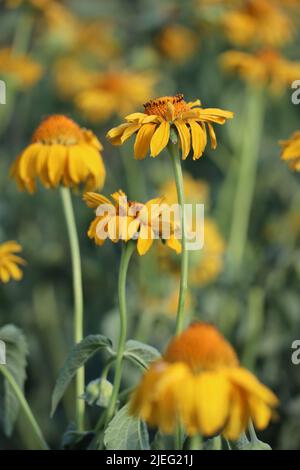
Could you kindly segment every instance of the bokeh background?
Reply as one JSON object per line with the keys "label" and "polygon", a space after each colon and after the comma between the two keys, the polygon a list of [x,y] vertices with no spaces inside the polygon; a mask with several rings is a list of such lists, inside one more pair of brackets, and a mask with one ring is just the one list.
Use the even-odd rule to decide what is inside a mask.
{"label": "bokeh background", "polygon": [[[59,193],[39,187],[36,195],[19,192],[9,175],[10,164],[30,141],[32,133],[43,117],[55,113],[64,113],[95,132],[103,144],[107,178],[103,193],[108,194],[122,187],[132,198],[143,201],[162,193],[174,200],[174,189],[170,181],[171,167],[167,154],[140,162],[134,162],[132,142],[121,148],[112,147],[105,139],[106,132],[130,112],[142,110],[142,104],[153,97],[183,93],[188,101],[200,98],[204,107],[221,107],[235,112],[235,119],[217,130],[219,146],[213,153],[208,146],[204,157],[197,161],[188,158],[184,163],[186,191],[188,202],[204,202],[206,222],[204,251],[191,253],[191,271],[187,316],[216,323],[236,348],[243,364],[252,370],[279,396],[281,404],[277,419],[260,437],[276,449],[300,449],[300,367],[291,363],[291,343],[300,337],[300,202],[299,179],[280,158],[279,140],[285,139],[298,128],[300,107],[291,102],[291,82],[300,78],[299,35],[300,1],[264,1],[265,9],[257,13],[253,5],[242,18],[233,16],[251,2],[228,1],[160,0],[69,0],[0,0],[0,78],[7,83],[7,104],[0,107],[0,242],[13,239],[21,243],[26,264],[22,281],[0,286],[0,327],[11,322],[23,330],[29,345],[26,396],[52,447],[59,448],[63,434],[72,419],[72,389],[66,396],[54,418],[49,418],[51,395],[57,374],[72,343],[72,280],[68,241]],[[141,340],[163,350],[174,330],[178,281],[178,259],[157,245],[143,258],[135,256],[129,271],[128,300],[130,318],[129,337]],[[82,254],[85,309],[85,334],[100,332],[115,340],[118,334],[117,281],[120,246],[107,243],[100,249],[85,235],[94,214],[84,205],[80,192],[73,196]],[[226,71],[221,57],[229,49],[254,55],[261,51],[261,67],[269,70],[272,81],[281,76],[279,85],[256,73],[253,62],[240,77],[241,66]],[[21,417],[10,440],[0,430],[0,449],[26,448],[31,445]],[[239,216],[247,212],[247,201],[237,204],[243,194],[250,195],[249,226],[240,259]],[[257,169],[241,172],[241,154],[246,145],[250,159],[259,145]],[[100,376],[103,357],[96,356],[87,366],[87,382]],[[251,15],[271,30],[261,37],[252,30]],[[137,381],[136,372],[127,367],[124,384],[131,385]],[[285,63],[267,62],[277,54],[294,63],[291,70]],[[91,424],[97,420],[99,409],[92,405],[88,411]]]}

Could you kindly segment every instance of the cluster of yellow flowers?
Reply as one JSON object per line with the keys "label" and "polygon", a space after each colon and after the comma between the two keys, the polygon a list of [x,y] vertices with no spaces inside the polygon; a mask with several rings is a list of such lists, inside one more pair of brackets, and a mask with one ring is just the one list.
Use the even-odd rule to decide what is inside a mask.
{"label": "cluster of yellow flowers", "polygon": [[239,7],[234,4],[223,16],[222,23],[228,39],[237,47],[249,47],[251,51],[239,50],[229,50],[221,55],[220,63],[226,71],[239,74],[241,78],[255,86],[265,86],[274,94],[282,93],[295,80],[299,78],[300,66],[300,61],[291,61],[282,55],[278,50],[293,39],[296,29],[291,13],[287,8],[289,2],[277,2],[273,0],[245,0]]}
{"label": "cluster of yellow flowers", "polygon": [[[173,432],[179,419],[189,436],[199,432],[207,437],[221,431],[229,439],[237,439],[251,418],[259,429],[265,428],[270,420],[277,402],[276,397],[249,372],[239,366],[238,360],[231,347],[213,326],[199,323],[190,327],[183,333],[172,340],[163,358],[151,366],[133,396],[131,403],[131,412],[142,417],[151,425],[158,426],[164,432]],[[34,132],[31,144],[24,150],[13,165],[12,174],[21,189],[35,192],[37,177],[46,188],[54,188],[58,185],[76,187],[81,184],[90,189],[102,189],[105,178],[105,169],[101,155],[102,145],[91,131],[80,128],[73,120],[61,115],[47,117]],[[181,94],[174,97],[163,97],[145,103],[145,113],[135,113],[127,117],[126,122],[108,132],[108,137],[113,144],[120,145],[136,133],[135,158],[144,158],[150,149],[152,157],[160,154],[176,134],[185,160],[193,147],[194,159],[198,159],[203,153],[207,142],[207,127],[213,148],[217,147],[213,123],[223,124],[233,113],[219,109],[201,107],[200,102],[186,103]],[[101,246],[107,237],[114,242],[135,240],[138,253],[142,256],[149,250],[155,238],[163,238],[163,222],[164,198],[152,199],[145,204],[128,200],[122,191],[115,192],[109,199],[100,194],[88,191],[84,196],[87,205],[96,210],[96,216],[89,227],[88,236]],[[208,246],[199,266],[190,279],[199,282],[199,275],[204,273],[204,283],[222,269],[218,262],[213,274],[208,267],[213,257],[222,256],[224,245],[213,222],[209,220],[205,224]],[[14,241],[0,246],[0,278],[5,283],[12,277],[19,280],[21,273],[18,265],[24,261],[13,253],[21,249]],[[208,187],[203,183],[186,176],[185,186],[188,199],[207,201],[209,196]],[[176,236],[177,220],[173,220],[169,225],[170,238],[163,241],[178,254],[182,246]],[[166,199],[171,204],[175,198],[174,186],[168,182],[165,187]],[[186,391],[182,395],[183,385]]]}

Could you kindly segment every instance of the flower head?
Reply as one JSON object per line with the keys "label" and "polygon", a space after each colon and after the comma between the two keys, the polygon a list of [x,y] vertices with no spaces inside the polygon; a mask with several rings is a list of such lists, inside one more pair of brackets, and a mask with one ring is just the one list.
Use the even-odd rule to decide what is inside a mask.
{"label": "flower head", "polygon": [[221,64],[226,71],[237,73],[246,81],[259,86],[263,85],[269,87],[270,91],[275,94],[283,92],[295,80],[300,76],[300,62],[290,61],[284,57],[275,49],[260,50],[255,53],[248,53],[234,50],[225,52],[221,57]]}
{"label": "flower head", "polygon": [[6,283],[12,279],[16,280],[20,280],[22,278],[23,274],[19,266],[25,264],[25,261],[19,256],[15,253],[19,253],[22,249],[18,243],[14,241],[7,241],[7,242],[0,244],[0,283]]}
{"label": "flower head", "polygon": [[181,250],[181,245],[175,235],[175,229],[174,224],[170,221],[168,225],[162,219],[165,208],[162,198],[152,199],[145,204],[134,201],[128,201],[126,195],[123,191],[119,190],[111,195],[111,200],[99,194],[89,192],[84,195],[84,199],[89,207],[93,208],[97,208],[96,217],[92,222],[89,228],[88,233],[89,238],[93,239],[99,245],[103,245],[107,237],[114,242],[122,240],[126,242],[131,239],[137,240],[137,250],[140,255],[144,255],[151,247],[155,239],[160,238],[172,249],[179,253]]}
{"label": "flower head", "polygon": [[126,117],[126,123],[112,129],[108,132],[107,136],[113,145],[121,145],[126,141],[135,133],[136,137],[134,148],[134,154],[136,159],[141,159],[145,158],[150,148],[150,156],[155,157],[163,151],[169,142],[171,128],[176,131],[181,145],[182,153],[182,158],[186,159],[192,147],[193,151],[193,159],[197,159],[202,156],[207,142],[207,129],[210,136],[212,149],[215,149],[217,145],[216,137],[212,123],[223,124],[229,119],[233,117],[232,112],[214,108],[201,108],[199,100],[187,103],[183,98],[183,94],[173,96],[167,96],[151,100],[144,104],[144,113],[135,113],[131,114]]}
{"label": "flower head", "polygon": [[53,115],[43,120],[33,135],[31,144],[23,151],[12,166],[11,173],[16,180],[21,190],[25,189],[30,192],[34,192],[36,188],[36,178],[38,177],[46,188],[54,188],[61,184],[68,187],[76,187],[80,184],[85,184],[86,189],[102,188],[105,178],[105,168],[101,155],[102,145],[91,131],[80,128],[74,121],[63,115]]}
{"label": "flower head", "polygon": [[30,57],[26,55],[22,54],[13,54],[10,48],[2,48],[0,51],[0,76],[8,77],[13,80],[16,85],[19,89],[24,90],[31,87],[41,78],[42,72],[42,68],[40,64]]}
{"label": "flower head", "polygon": [[198,39],[196,34],[191,30],[184,26],[176,24],[172,24],[165,27],[159,34],[156,40],[157,45],[162,54],[171,60],[177,63],[182,63],[188,60],[195,53],[198,46]]}
{"label": "flower head", "polygon": [[272,1],[268,0],[247,0],[242,3],[241,8],[234,9],[225,13],[223,20],[224,29],[230,41],[239,46],[248,46],[253,44],[261,46],[281,46],[292,39],[294,30],[292,22],[287,14],[281,9],[279,5]]}
{"label": "flower head", "polygon": [[290,138],[290,139],[280,142],[282,148],[281,157],[283,161],[288,161],[290,168],[295,171],[300,171],[300,131],[295,131]]}
{"label": "flower head", "polygon": [[147,73],[114,70],[96,75],[91,86],[87,87],[78,93],[74,99],[76,105],[80,111],[84,113],[91,122],[100,122],[109,118],[115,114],[122,116],[133,111],[138,104],[152,94],[155,81],[154,75]]}
{"label": "flower head", "polygon": [[165,433],[173,433],[178,422],[182,423],[188,435],[200,434],[204,436],[212,436],[218,433],[223,433],[228,439],[236,440],[245,429],[251,418],[258,429],[264,429],[268,424],[272,416],[273,410],[278,402],[274,394],[266,387],[259,382],[253,374],[240,366],[235,352],[231,346],[218,331],[214,326],[203,323],[197,323],[192,325],[179,336],[172,340],[162,358],[151,365],[133,395],[131,402],[131,413],[140,417],[153,426],[157,426]]}

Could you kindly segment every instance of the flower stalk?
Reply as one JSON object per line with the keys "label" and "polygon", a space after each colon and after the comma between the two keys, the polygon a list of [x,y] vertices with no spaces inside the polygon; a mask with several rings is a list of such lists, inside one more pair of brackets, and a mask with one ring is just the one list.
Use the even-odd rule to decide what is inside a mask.
{"label": "flower stalk", "polygon": [[186,233],[185,206],[184,188],[183,177],[180,155],[178,146],[169,141],[168,148],[172,160],[175,180],[177,192],[178,202],[181,208],[180,218],[182,239],[181,242],[182,246],[181,261],[181,269],[180,286],[176,322],[176,334],[181,333],[184,327],[184,312],[185,300],[188,283],[188,255]]}
{"label": "flower stalk", "polygon": [[115,364],[115,374],[112,394],[106,415],[106,425],[114,415],[117,402],[118,394],[120,389],[122,374],[122,368],[123,358],[127,333],[127,318],[126,295],[126,284],[128,268],[131,257],[136,247],[136,242],[130,241],[122,245],[122,253],[119,271],[118,286],[119,307],[120,323],[120,333]]}
{"label": "flower stalk", "polygon": [[14,378],[7,367],[0,365],[0,371],[11,387],[17,398],[19,402],[21,408],[25,415],[32,432],[36,440],[37,446],[37,450],[49,450],[48,446],[44,438],[39,426],[34,417],[27,401],[22,391]]}
{"label": "flower stalk", "polygon": [[260,88],[254,88],[249,88],[248,96],[246,100],[247,105],[244,123],[244,137],[240,157],[238,179],[234,203],[232,220],[228,248],[228,256],[230,272],[234,276],[238,275],[242,262],[246,247],[249,224],[255,185],[260,146],[262,134],[265,111],[265,101]]}
{"label": "flower stalk", "polygon": [[[79,244],[74,213],[71,196],[69,188],[61,187],[61,196],[67,227],[70,245],[71,255],[72,260],[73,280],[74,310],[74,324],[73,336],[75,345],[83,339],[83,295],[82,280],[81,261]],[[85,403],[83,399],[78,398],[84,394],[85,386],[85,378],[84,369],[83,367],[77,370],[75,381],[76,397],[75,406],[76,424],[78,431],[84,431],[84,423]]]}

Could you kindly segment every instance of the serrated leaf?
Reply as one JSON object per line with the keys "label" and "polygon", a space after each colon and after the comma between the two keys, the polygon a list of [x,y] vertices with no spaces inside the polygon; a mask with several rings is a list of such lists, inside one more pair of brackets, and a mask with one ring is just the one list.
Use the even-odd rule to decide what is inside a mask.
{"label": "serrated leaf", "polygon": [[148,431],[145,423],[139,419],[128,414],[128,404],[121,408],[110,422],[104,434],[104,443],[107,450],[149,450],[150,448]]}
{"label": "serrated leaf", "polygon": [[[22,391],[24,390],[24,384],[26,377],[26,368],[27,362],[26,358],[28,353],[27,342],[21,330],[12,324],[8,324],[0,329],[0,339],[6,344],[6,364],[2,367],[7,367]],[[12,434],[16,420],[17,419],[20,407],[19,402],[13,390],[6,380],[1,382],[0,393],[0,410],[1,422],[4,432],[8,437]]]}
{"label": "serrated leaf", "polygon": [[144,368],[147,368],[149,364],[160,358],[161,355],[157,349],[153,347],[138,341],[134,340],[130,340],[126,342],[125,351],[125,356]]}
{"label": "serrated leaf", "polygon": [[52,404],[51,415],[52,417],[58,405],[72,379],[75,375],[77,370],[83,366],[96,352],[102,349],[105,349],[111,352],[111,341],[106,337],[102,335],[89,335],[71,349],[61,370],[58,376],[52,397]]}

